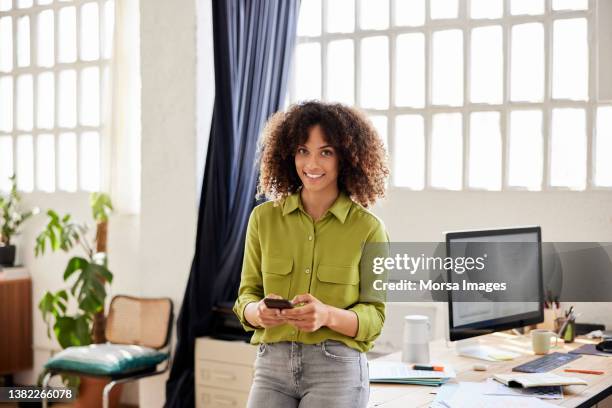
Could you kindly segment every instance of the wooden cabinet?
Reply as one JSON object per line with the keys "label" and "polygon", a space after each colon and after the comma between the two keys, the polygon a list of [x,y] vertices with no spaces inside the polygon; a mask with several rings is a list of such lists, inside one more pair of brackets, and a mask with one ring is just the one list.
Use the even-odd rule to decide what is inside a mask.
{"label": "wooden cabinet", "polygon": [[32,321],[31,282],[30,278],[5,278],[4,273],[0,277],[0,375],[5,375],[32,368],[33,362],[32,339]]}
{"label": "wooden cabinet", "polygon": [[226,341],[203,337],[196,340],[195,357],[195,380],[196,408],[223,408],[232,407],[241,408],[246,406],[253,377],[253,366],[256,356],[256,346],[240,341]]}

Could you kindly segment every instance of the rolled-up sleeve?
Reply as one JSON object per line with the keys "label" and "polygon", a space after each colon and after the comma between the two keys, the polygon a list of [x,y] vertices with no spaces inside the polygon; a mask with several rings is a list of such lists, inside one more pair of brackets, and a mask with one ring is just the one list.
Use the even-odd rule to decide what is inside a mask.
{"label": "rolled-up sleeve", "polygon": [[[357,303],[347,310],[353,311],[357,315],[358,321],[358,330],[354,339],[357,341],[372,342],[380,335],[385,321],[385,312],[384,293],[378,293],[373,299],[371,289],[364,291],[371,294],[365,299],[361,298],[359,303]],[[377,226],[367,239],[365,243],[389,243],[389,238],[383,223],[379,222]],[[388,245],[379,245],[376,250],[382,256],[388,255]],[[368,285],[372,282],[368,279],[360,283]],[[386,278],[385,273],[380,277]],[[361,294],[365,293],[362,289]]]}
{"label": "rolled-up sleeve", "polygon": [[238,297],[234,305],[233,310],[246,331],[253,331],[257,328],[251,325],[244,317],[244,309],[250,303],[260,301],[263,297],[263,287],[261,269],[261,249],[258,231],[258,225],[257,212],[255,208],[251,214],[248,222],[243,263],[241,275],[241,281],[238,293]]}

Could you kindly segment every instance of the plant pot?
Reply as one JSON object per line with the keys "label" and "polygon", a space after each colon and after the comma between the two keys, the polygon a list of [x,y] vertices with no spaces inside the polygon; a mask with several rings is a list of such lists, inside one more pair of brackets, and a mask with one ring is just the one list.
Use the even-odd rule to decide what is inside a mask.
{"label": "plant pot", "polygon": [[0,266],[14,266],[16,249],[15,245],[8,245],[4,246],[0,246]]}
{"label": "plant pot", "polygon": [[[90,377],[82,376],[81,375],[80,380],[79,394],[74,403],[74,408],[102,408],[102,404],[103,388],[111,381],[107,378]],[[109,408],[118,408],[121,394],[123,388],[123,384],[119,384],[114,387],[111,392],[109,402]]]}

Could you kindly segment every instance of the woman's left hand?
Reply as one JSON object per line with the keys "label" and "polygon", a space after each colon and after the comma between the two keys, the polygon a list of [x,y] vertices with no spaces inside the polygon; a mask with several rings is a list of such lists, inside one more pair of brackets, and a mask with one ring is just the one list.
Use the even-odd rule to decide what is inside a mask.
{"label": "woman's left hand", "polygon": [[327,325],[330,313],[330,307],[319,300],[307,292],[306,294],[298,295],[291,300],[294,305],[302,303],[305,304],[303,306],[290,309],[284,309],[281,311],[281,315],[287,318],[287,323],[304,332],[313,332],[317,330],[321,327]]}

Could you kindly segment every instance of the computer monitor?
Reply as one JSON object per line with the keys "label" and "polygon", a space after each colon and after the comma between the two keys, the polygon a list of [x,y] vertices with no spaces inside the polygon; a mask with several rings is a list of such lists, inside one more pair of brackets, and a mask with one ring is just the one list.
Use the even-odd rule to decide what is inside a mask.
{"label": "computer monitor", "polygon": [[[486,272],[490,280],[502,280],[512,274],[515,282],[519,282],[522,290],[529,292],[529,298],[537,301],[517,302],[513,301],[505,302],[483,299],[476,302],[465,302],[453,301],[452,290],[449,294],[448,310],[449,316],[449,336],[451,341],[455,341],[543,322],[543,283],[541,237],[540,226],[528,227],[452,232],[446,233],[446,256],[453,258],[463,256],[477,245],[481,251],[489,245],[494,255],[487,258]],[[460,277],[449,269],[448,274],[449,283]],[[499,245],[506,242],[515,243],[534,243],[525,245]],[[480,358],[476,354],[471,356]]]}

